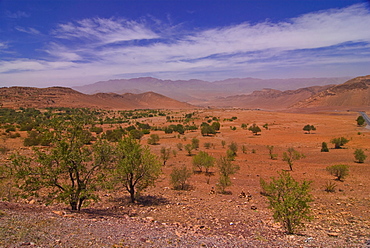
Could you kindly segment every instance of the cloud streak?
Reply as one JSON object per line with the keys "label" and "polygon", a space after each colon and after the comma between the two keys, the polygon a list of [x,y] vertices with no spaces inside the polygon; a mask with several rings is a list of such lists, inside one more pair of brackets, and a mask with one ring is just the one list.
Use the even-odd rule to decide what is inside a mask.
{"label": "cloud streak", "polygon": [[[175,80],[180,76],[186,79],[203,75],[203,79],[211,79],[213,73],[219,77],[246,76],[281,69],[288,71],[300,67],[300,71],[305,67],[313,69],[324,66],[332,67],[332,77],[340,66],[359,63],[370,64],[370,33],[367,28],[370,21],[370,14],[364,3],[341,9],[334,9],[306,14],[280,23],[265,22],[254,24],[247,23],[199,31],[179,30],[174,31],[173,27],[159,23],[151,24],[147,22],[128,21],[123,19],[113,19],[95,18],[60,24],[51,33],[54,41],[47,44],[44,50],[49,57],[32,59],[18,59],[7,61],[0,61],[0,81],[8,80],[11,74],[18,77],[18,83],[27,78],[42,80],[61,84],[67,81],[71,84],[91,83],[95,81],[132,75],[145,76],[165,76]],[[18,31],[36,35],[38,30],[17,27]],[[349,73],[356,73],[353,68],[348,70]],[[0,42],[0,50],[7,46],[2,47]],[[153,25],[164,25],[159,27]]]}

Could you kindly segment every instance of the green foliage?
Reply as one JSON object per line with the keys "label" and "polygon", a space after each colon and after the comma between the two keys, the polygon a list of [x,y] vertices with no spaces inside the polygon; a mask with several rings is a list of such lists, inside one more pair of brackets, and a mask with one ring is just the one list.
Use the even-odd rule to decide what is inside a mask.
{"label": "green foliage", "polygon": [[144,133],[142,131],[135,129],[131,130],[130,129],[129,133],[132,138],[139,140],[143,137]]}
{"label": "green foliage", "polygon": [[333,138],[331,141],[331,143],[335,145],[335,149],[341,149],[343,145],[344,146],[347,142],[348,144],[349,140],[343,137],[338,137],[340,138]]}
{"label": "green foliage", "polygon": [[311,131],[315,131],[316,129],[317,128],[312,125],[307,124],[307,126],[306,124],[303,128],[304,132],[305,130],[307,133],[311,133]]}
{"label": "green foliage", "polygon": [[275,160],[276,160],[278,155],[273,153],[274,146],[266,145],[268,146],[266,146],[269,151],[269,153],[270,159]]}
{"label": "green foliage", "polygon": [[31,160],[30,158],[18,155],[12,156],[12,164],[13,174],[16,177],[18,186],[26,193],[31,194],[38,194],[42,188],[49,188],[48,199],[53,200],[55,199],[68,202],[73,210],[79,210],[84,202],[89,199],[98,199],[94,193],[97,184],[104,176],[103,170],[111,163],[112,147],[106,142],[100,141],[92,146],[86,146],[84,129],[79,121],[71,123],[65,123],[64,129],[56,130],[57,138],[53,140],[54,146],[48,150],[35,149],[35,159]]}
{"label": "green foliage", "polygon": [[230,161],[234,161],[236,156],[234,152],[232,150],[228,149],[227,151],[226,149],[226,158]]}
{"label": "green foliage", "polygon": [[300,153],[293,148],[291,147],[287,149],[287,152],[284,152],[283,155],[283,161],[285,161],[287,162],[289,166],[291,171],[293,170],[293,162],[297,160],[300,160],[301,158],[305,158],[305,155],[302,153]]}
{"label": "green foliage", "polygon": [[192,148],[194,149],[198,149],[199,147],[199,141],[200,143],[199,139],[195,138],[194,137],[191,141]]}
{"label": "green foliage", "polygon": [[160,139],[158,134],[151,134],[147,141],[147,143],[151,145],[155,145],[158,144],[158,143]]}
{"label": "green foliage", "polygon": [[265,123],[263,126],[263,129],[264,127],[267,131],[269,129],[268,124],[269,123]]}
{"label": "green foliage", "polygon": [[324,187],[324,190],[329,193],[331,193],[335,192],[336,187],[337,185],[333,182],[329,181],[328,183],[327,181]]}
{"label": "green foliage", "polygon": [[321,152],[329,152],[329,149],[326,142],[322,142],[322,145]]}
{"label": "green foliage", "polygon": [[222,147],[224,148],[226,144],[226,142],[227,141],[223,140],[221,142]]}
{"label": "green foliage", "polygon": [[247,129],[253,133],[253,135],[258,135],[259,131],[260,133],[261,131],[260,127],[255,124],[254,124]]}
{"label": "green foliage", "polygon": [[206,149],[210,149],[212,145],[213,144],[209,142],[205,142],[204,145],[204,146]]}
{"label": "green foliage", "polygon": [[188,156],[191,156],[192,155],[191,151],[192,153],[193,147],[191,144],[186,144],[184,147],[187,152],[188,152]]}
{"label": "green foliage", "polygon": [[207,174],[209,171],[209,169],[215,165],[215,158],[210,155],[206,152],[200,151],[198,154],[193,157],[192,163],[194,167],[198,168],[201,173],[202,171],[202,169],[205,168]]}
{"label": "green foliage", "polygon": [[230,160],[225,157],[221,157],[217,162],[217,165],[219,169],[219,178],[217,186],[218,190],[219,188],[220,193],[224,194],[228,193],[225,189],[233,184],[232,183],[230,179],[230,175],[232,175],[236,173],[240,168],[238,165],[233,164]]}
{"label": "green foliage", "polygon": [[117,155],[116,161],[117,165],[112,171],[113,176],[112,181],[116,184],[121,184],[127,191],[130,195],[131,202],[135,203],[137,196],[141,191],[154,184],[161,172],[161,165],[157,157],[151,153],[149,148],[146,146],[144,147],[139,144],[137,140],[129,136],[119,142],[116,153]]}
{"label": "green foliage", "polygon": [[160,156],[163,161],[163,165],[164,167],[166,163],[170,156],[171,150],[170,148],[161,147],[160,154]]}
{"label": "green foliage", "polygon": [[356,149],[354,153],[355,159],[356,159],[358,163],[364,163],[365,159],[366,161],[367,156],[362,149]]}
{"label": "green foliage", "polygon": [[336,180],[341,181],[348,175],[349,171],[349,166],[344,164],[337,164],[339,165],[328,166],[326,169],[330,174],[336,177]]}
{"label": "green foliage", "polygon": [[242,123],[241,126],[241,128],[245,130],[245,128],[246,130],[248,125],[244,123]]}
{"label": "green foliage", "polygon": [[187,169],[188,168],[184,165],[182,166],[173,168],[172,172],[170,175],[170,181],[173,186],[174,189],[177,190],[187,190],[189,187],[188,180],[191,176],[192,174],[191,170]]}
{"label": "green foliage", "polygon": [[202,125],[201,128],[201,133],[203,136],[207,136],[216,134],[216,131],[214,127],[209,125],[207,122],[206,125]]}
{"label": "green foliage", "polygon": [[312,219],[309,203],[313,201],[309,192],[311,182],[303,181],[301,184],[292,178],[289,172],[281,171],[278,178],[272,177],[270,183],[265,182],[261,177],[260,184],[269,202],[269,206],[273,211],[273,215],[274,219],[282,224],[286,231],[290,234],[294,233],[302,227],[304,226],[303,221]]}
{"label": "green foliage", "polygon": [[176,146],[180,152],[183,148],[183,144],[181,143],[177,143]]}
{"label": "green foliage", "polygon": [[231,143],[228,147],[230,151],[231,151],[233,156],[237,156],[238,146],[236,142],[231,142]]}
{"label": "green foliage", "polygon": [[102,133],[103,132],[103,128],[101,127],[94,126],[90,128],[90,131],[95,133],[98,134]]}
{"label": "green foliage", "polygon": [[126,132],[126,131],[121,128],[117,128],[119,129],[109,130],[107,130],[103,136],[105,138],[109,141],[112,142],[117,142],[121,140],[123,136]]}
{"label": "green foliage", "polygon": [[361,116],[358,116],[358,118],[356,120],[358,126],[363,126],[365,123],[365,118],[364,120],[363,116],[359,115]]}

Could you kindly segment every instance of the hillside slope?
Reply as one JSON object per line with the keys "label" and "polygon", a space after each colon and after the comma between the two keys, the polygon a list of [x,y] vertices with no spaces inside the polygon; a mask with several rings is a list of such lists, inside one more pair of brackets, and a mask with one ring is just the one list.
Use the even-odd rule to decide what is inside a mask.
{"label": "hillside slope", "polygon": [[370,109],[370,75],[365,76],[357,77],[346,82],[342,84],[336,85],[314,95],[292,106],[294,108],[331,108],[344,109],[363,110]]}
{"label": "hillside slope", "polygon": [[113,93],[100,93],[92,95],[84,94],[69,88],[59,87],[42,88],[22,87],[5,87],[0,89],[0,101],[3,107],[17,108],[22,107],[44,108],[47,107],[80,107],[110,109],[120,109],[124,110],[135,109],[194,109],[195,107],[189,104],[177,101],[159,94],[151,92],[148,92],[140,94],[127,94],[121,95]]}

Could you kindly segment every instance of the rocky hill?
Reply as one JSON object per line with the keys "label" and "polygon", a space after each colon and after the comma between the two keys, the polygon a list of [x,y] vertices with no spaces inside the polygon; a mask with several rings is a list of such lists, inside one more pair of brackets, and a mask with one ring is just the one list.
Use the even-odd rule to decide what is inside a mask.
{"label": "rocky hill", "polygon": [[332,84],[342,84],[350,78],[301,78],[279,79],[238,78],[232,78],[220,81],[211,82],[193,79],[191,80],[163,80],[150,77],[140,77],[142,78],[122,79],[116,79],[107,81],[103,81],[92,84],[74,87],[72,88],[86,94],[105,93],[113,92],[118,94],[129,93],[141,93],[149,91],[155,92],[180,101],[185,101],[191,104],[202,105],[207,105],[207,101],[216,99],[220,97],[225,97],[243,94],[249,94],[257,90],[261,90],[264,88],[270,88],[282,91],[314,86],[316,85],[320,86]]}
{"label": "rocky hill", "polygon": [[91,108],[114,109],[123,109],[127,110],[132,109],[194,109],[195,107],[189,104],[177,101],[159,94],[153,92],[149,92],[138,94],[126,94],[122,95],[114,93],[100,93],[92,95],[84,94],[69,88],[59,87],[42,88],[24,87],[4,87],[0,89],[0,102],[3,107],[8,107],[12,108],[25,107],[41,108],[50,107],[84,107]]}
{"label": "rocky hill", "polygon": [[366,75],[368,76],[363,76],[352,79],[342,84],[336,85],[331,87],[308,98],[293,105],[292,108],[335,108],[342,109],[342,108],[358,110],[365,110],[370,108],[370,75]]}
{"label": "rocky hill", "polygon": [[305,88],[301,88],[296,90],[291,90],[283,91],[271,89],[265,89],[258,91],[254,91],[252,94],[231,96],[224,98],[219,98],[216,100],[207,102],[210,106],[219,107],[231,107],[244,108],[255,109],[280,110],[285,109],[298,102],[308,98],[318,93],[331,87],[333,85],[328,85],[326,86],[314,86]]}

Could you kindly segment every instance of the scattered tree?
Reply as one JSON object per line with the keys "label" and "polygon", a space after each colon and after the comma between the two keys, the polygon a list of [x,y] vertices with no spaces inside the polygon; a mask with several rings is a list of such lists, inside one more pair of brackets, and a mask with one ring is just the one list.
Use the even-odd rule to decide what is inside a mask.
{"label": "scattered tree", "polygon": [[173,168],[172,172],[170,175],[170,181],[173,186],[174,189],[177,190],[185,190],[189,188],[188,180],[191,176],[192,174],[191,170],[187,169],[188,168],[184,165],[182,166]]}
{"label": "scattered tree", "polygon": [[176,146],[180,152],[183,148],[183,144],[181,143],[177,143]]}
{"label": "scattered tree", "polygon": [[35,149],[36,164],[33,164],[31,159],[20,155],[13,155],[12,160],[12,167],[16,177],[19,181],[18,184],[24,192],[32,194],[37,194],[41,188],[48,188],[51,190],[46,198],[59,200],[68,202],[73,210],[80,210],[85,201],[91,199],[98,199],[94,192],[99,181],[104,178],[104,170],[112,161],[112,147],[105,141],[99,141],[92,146],[85,146],[84,141],[84,134],[82,126],[76,122],[67,127],[68,132],[62,132],[58,130],[58,138],[53,140],[53,147],[49,150]]}
{"label": "scattered tree", "polygon": [[228,147],[231,152],[232,152],[233,156],[236,156],[237,154],[238,146],[236,142],[231,142],[231,143]]}
{"label": "scattered tree", "polygon": [[270,159],[275,160],[276,160],[278,155],[273,153],[274,146],[266,145],[268,146],[266,146],[269,151],[269,153]]}
{"label": "scattered tree", "polygon": [[293,170],[293,162],[297,160],[300,160],[301,158],[305,158],[305,155],[302,153],[300,153],[293,148],[291,147],[287,149],[287,152],[284,152],[283,155],[283,161],[285,161],[287,162],[289,166],[291,171]]}
{"label": "scattered tree", "polygon": [[317,128],[312,125],[307,124],[307,126],[306,124],[303,128],[304,131],[310,134],[312,132],[310,131],[315,131],[316,129]]}
{"label": "scattered tree", "polygon": [[245,154],[247,152],[247,148],[246,145],[242,145],[241,149],[243,154]]}
{"label": "scattered tree", "polygon": [[237,165],[233,164],[230,160],[225,157],[221,157],[217,162],[217,165],[219,169],[220,177],[219,175],[219,180],[217,186],[221,193],[224,194],[228,192],[224,190],[226,189],[226,188],[232,185],[232,183],[230,179],[230,175],[234,174],[241,168]]}
{"label": "scattered tree", "polygon": [[258,135],[259,131],[260,133],[261,131],[260,127],[255,124],[254,124],[247,129],[253,133],[253,135]]}
{"label": "scattered tree", "polygon": [[200,172],[202,172],[202,168],[205,168],[207,174],[209,173],[209,169],[212,167],[214,167],[215,162],[215,158],[210,155],[206,152],[201,151],[196,155],[194,156],[192,161],[193,165],[193,166],[198,168]]}
{"label": "scattered tree", "polygon": [[135,202],[139,193],[146,188],[154,184],[155,181],[159,176],[161,172],[161,165],[156,156],[150,152],[150,150],[147,146],[143,147],[136,140],[129,136],[120,141],[117,148],[117,165],[113,172],[113,176],[114,182],[122,184],[130,195],[131,203]]}
{"label": "scattered tree", "polygon": [[151,134],[150,137],[149,137],[147,142],[149,143],[147,144],[154,145],[158,144],[158,143],[160,139],[158,134]]}
{"label": "scattered tree", "polygon": [[161,147],[160,154],[161,154],[160,156],[163,161],[163,166],[165,166],[165,165],[168,160],[170,156],[171,149],[169,148]]}
{"label": "scattered tree", "polygon": [[191,142],[193,143],[191,144],[193,149],[198,149],[199,147],[199,139],[195,138],[193,138]]}
{"label": "scattered tree", "polygon": [[227,141],[223,140],[221,142],[222,147],[224,148],[226,144],[226,142]]}
{"label": "scattered tree", "polygon": [[364,120],[363,116],[358,116],[358,118],[356,120],[358,126],[363,126],[365,123],[365,118]]}
{"label": "scattered tree", "polygon": [[367,156],[362,149],[356,149],[354,153],[355,159],[356,159],[358,163],[364,163],[365,159],[366,161]]}
{"label": "scattered tree", "polygon": [[186,144],[184,148],[186,148],[184,149],[188,152],[188,156],[191,156],[192,155],[191,151],[192,153],[193,147],[191,144]]}
{"label": "scattered tree", "polygon": [[321,152],[329,152],[329,149],[326,142],[322,142],[322,145]]}
{"label": "scattered tree", "polygon": [[328,166],[326,169],[330,174],[336,177],[336,180],[341,181],[348,175],[349,170],[349,166],[344,164],[337,164],[339,165]]}
{"label": "scattered tree", "polygon": [[273,216],[275,220],[281,223],[286,230],[288,234],[292,234],[304,226],[304,221],[312,219],[309,203],[313,201],[309,192],[311,182],[303,181],[301,184],[292,178],[289,172],[283,171],[279,173],[279,178],[272,177],[272,181],[268,183],[261,178],[260,183],[265,195],[269,201],[269,206],[274,212]]}
{"label": "scattered tree", "polygon": [[349,140],[343,137],[338,137],[340,138],[333,138],[331,141],[331,143],[335,145],[335,149],[341,149],[343,145],[344,146],[347,142],[348,144]]}

